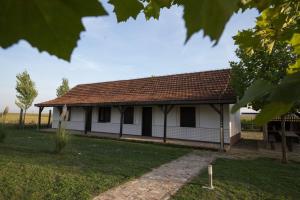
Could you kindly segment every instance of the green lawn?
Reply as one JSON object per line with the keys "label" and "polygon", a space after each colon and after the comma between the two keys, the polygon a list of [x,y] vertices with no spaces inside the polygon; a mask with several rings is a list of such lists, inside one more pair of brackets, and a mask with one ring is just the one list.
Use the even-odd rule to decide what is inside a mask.
{"label": "green lawn", "polygon": [[4,143],[0,144],[0,199],[84,199],[88,199],[102,192],[123,182],[141,175],[162,164],[170,161],[192,150],[189,149],[172,147],[168,146],[151,144],[136,143],[121,141],[90,138],[71,136],[67,147],[61,155],[52,154],[54,147],[54,134],[40,133],[33,130],[26,130],[22,131],[14,129],[8,129],[7,137]]}
{"label": "green lawn", "polygon": [[202,188],[202,186],[207,184],[207,170],[203,171],[200,175],[182,188],[178,192],[172,199],[184,200],[203,199],[207,200],[224,199],[249,199],[258,200],[267,199],[271,200],[280,199],[300,199],[300,163],[294,163],[292,162],[287,165],[281,164],[280,161],[266,158],[261,158],[253,160],[239,160],[221,159],[222,158],[216,160],[213,166],[214,172],[214,183],[215,189],[211,191]]}

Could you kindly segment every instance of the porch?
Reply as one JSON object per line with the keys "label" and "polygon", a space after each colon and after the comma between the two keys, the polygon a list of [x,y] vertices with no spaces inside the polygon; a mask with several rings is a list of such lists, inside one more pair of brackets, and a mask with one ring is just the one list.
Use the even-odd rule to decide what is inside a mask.
{"label": "porch", "polygon": [[[120,140],[125,140],[135,142],[156,143],[161,143],[173,145],[184,146],[203,149],[218,150],[220,149],[220,143],[205,142],[188,140],[169,138],[167,138],[164,142],[163,138],[157,137],[141,136],[135,135],[123,134],[121,138],[119,135],[111,133],[95,132],[89,132],[85,133],[84,131],[72,130],[69,131],[70,134],[82,137],[101,138],[113,139]],[[40,129],[41,132],[52,133],[56,132],[56,128],[43,128],[45,129]],[[230,150],[230,144],[225,143],[227,144],[224,144],[224,150],[226,151]]]}
{"label": "porch", "polygon": [[[210,148],[226,150],[225,146],[229,146],[234,143],[239,139],[239,113],[235,114],[230,113],[231,104],[212,104],[183,103],[179,104],[169,104],[163,105],[159,104],[137,105],[118,105],[72,106],[68,106],[69,114],[69,118],[65,123],[67,129],[80,131],[87,134],[132,140],[145,140],[153,142],[159,142],[179,144],[185,144],[189,146],[201,146],[205,148]],[[60,114],[62,109],[61,105],[53,108],[53,119],[52,128],[57,128]],[[40,107],[39,118],[44,108]]]}

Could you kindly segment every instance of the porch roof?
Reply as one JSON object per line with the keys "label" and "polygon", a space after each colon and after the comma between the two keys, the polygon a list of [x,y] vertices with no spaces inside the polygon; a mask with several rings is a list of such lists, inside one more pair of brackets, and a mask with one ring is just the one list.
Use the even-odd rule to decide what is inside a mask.
{"label": "porch roof", "polygon": [[52,100],[36,104],[34,106],[43,107],[52,107],[65,105],[72,106],[114,105],[138,105],[161,104],[174,104],[219,103],[224,103],[228,104],[236,102],[236,96],[230,84],[230,69],[224,69],[222,70],[207,71],[201,72],[180,74],[145,78],[97,83],[89,84],[84,84],[78,85],[73,88],[65,95]]}

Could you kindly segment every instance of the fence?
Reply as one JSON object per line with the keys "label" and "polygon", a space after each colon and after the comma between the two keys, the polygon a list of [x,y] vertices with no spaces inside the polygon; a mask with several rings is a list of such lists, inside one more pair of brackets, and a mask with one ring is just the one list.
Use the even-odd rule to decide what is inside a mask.
{"label": "fence", "polygon": [[262,131],[262,126],[257,125],[254,121],[255,120],[241,120],[241,130],[244,131]]}

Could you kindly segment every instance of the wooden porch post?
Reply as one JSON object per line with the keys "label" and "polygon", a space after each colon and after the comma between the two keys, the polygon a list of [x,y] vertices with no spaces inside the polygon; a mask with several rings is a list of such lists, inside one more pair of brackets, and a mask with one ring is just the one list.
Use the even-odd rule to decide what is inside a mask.
{"label": "wooden porch post", "polygon": [[167,130],[167,113],[168,115],[167,108],[169,106],[165,105],[164,106],[164,111],[163,109],[164,115],[164,129],[163,142],[165,143],[166,142]]}
{"label": "wooden porch post", "polygon": [[220,104],[220,108],[218,110],[217,106],[216,108],[214,104],[209,104],[220,116],[220,146],[219,150],[222,151],[224,151],[224,104]]}
{"label": "wooden porch post", "polygon": [[163,140],[164,144],[166,142],[167,134],[167,117],[168,113],[172,110],[173,106],[174,105],[170,105],[170,108],[168,105],[164,105],[162,109],[162,110],[164,114],[164,131]]}
{"label": "wooden porch post", "polygon": [[41,114],[43,110],[44,107],[39,107],[39,111],[38,120],[38,130],[40,130],[41,126]]}
{"label": "wooden porch post", "polygon": [[119,110],[121,115],[120,118],[120,127],[119,138],[121,138],[123,133],[123,129],[124,115],[125,107],[121,106],[119,106]]}
{"label": "wooden porch post", "polygon": [[223,104],[220,104],[220,150],[223,151],[224,151],[224,111],[223,106],[224,108]]}
{"label": "wooden porch post", "polygon": [[47,127],[50,128],[50,124],[51,120],[52,110],[50,108],[49,112],[48,119]]}

